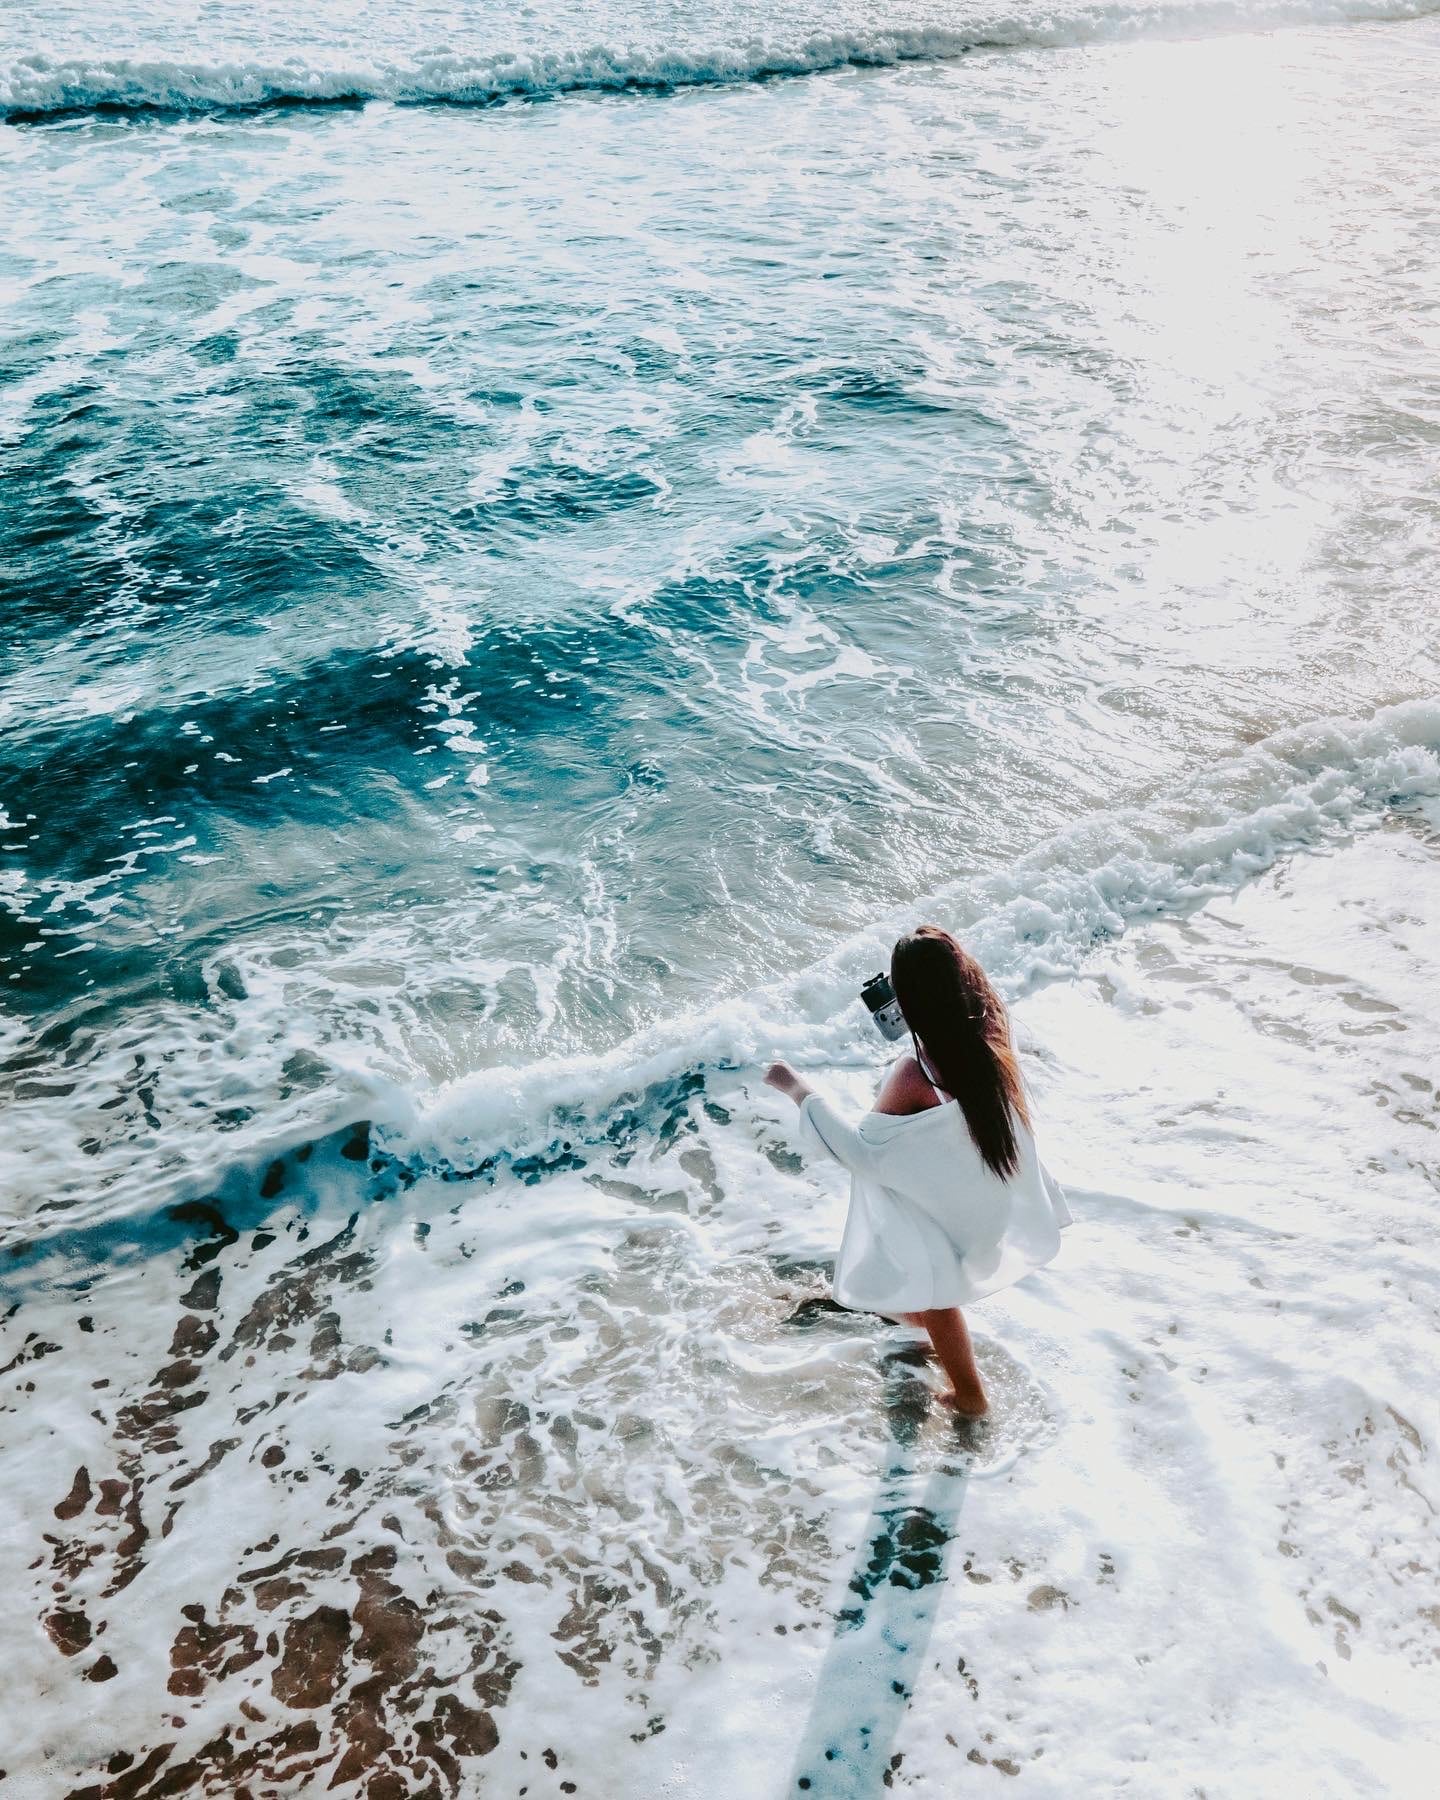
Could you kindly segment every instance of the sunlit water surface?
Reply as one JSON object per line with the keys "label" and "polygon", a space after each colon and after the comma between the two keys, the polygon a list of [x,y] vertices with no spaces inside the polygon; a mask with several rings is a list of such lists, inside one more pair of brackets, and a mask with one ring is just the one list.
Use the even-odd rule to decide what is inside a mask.
{"label": "sunlit water surface", "polygon": [[[1185,911],[1304,847],[1336,846],[1440,788],[1434,473],[1440,436],[1434,308],[1437,27],[1399,19],[1244,35],[1234,9],[893,10],[478,11],[220,8],[182,26],[152,5],[113,25],[53,3],[8,20],[0,48],[7,256],[0,272],[0,525],[7,622],[0,686],[7,1209],[20,1307],[10,1431],[37,1521],[81,1520],[37,1588],[28,1531],[15,1540],[37,1703],[24,1765],[69,1780],[164,1743],[176,1793],[344,1777],[369,1794],[463,1791],[475,1758],[541,1756],[535,1718],[597,1696],[583,1726],[616,1794],[667,1727],[645,1695],[785,1622],[822,1640],[878,1474],[898,1443],[918,1480],[970,1479],[1051,1442],[1066,1408],[1024,1361],[1025,1331],[1067,1335],[1039,1301],[984,1352],[1006,1406],[990,1441],[950,1442],[911,1352],[820,1304],[840,1199],[802,1172],[753,1070],[769,1050],[848,1071],[858,1100],[880,1055],[852,998],[901,922],[928,913],[967,930],[1013,995],[1074,972],[1129,920]],[[743,1540],[752,1582],[723,1623],[708,1608]],[[331,1381],[352,1440],[329,1441]],[[1168,1177],[1204,1185],[1207,1148]],[[243,1458],[247,1509],[224,1508]]]}

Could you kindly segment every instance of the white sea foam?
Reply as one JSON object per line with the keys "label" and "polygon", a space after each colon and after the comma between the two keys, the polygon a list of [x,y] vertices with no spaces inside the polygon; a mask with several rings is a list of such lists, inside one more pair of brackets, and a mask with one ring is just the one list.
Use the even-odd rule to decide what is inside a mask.
{"label": "white sea foam", "polygon": [[668,1020],[605,1055],[483,1071],[457,1082],[395,1141],[461,1166],[501,1153],[538,1154],[562,1137],[591,1135],[645,1090],[697,1068],[747,1065],[774,1053],[812,1062],[874,1062],[879,1047],[854,996],[861,979],[886,961],[895,935],[921,915],[960,929],[1010,996],[1074,972],[1098,941],[1120,937],[1132,922],[1186,911],[1215,895],[1237,889],[1288,853],[1337,840],[1367,814],[1440,794],[1440,701],[1439,697],[1386,708],[1369,721],[1325,720],[1269,737],[1179,792],[1157,797],[1145,806],[1084,819],[997,876],[949,885],[872,926],[793,979],[706,1012]]}
{"label": "white sea foam", "polygon": [[178,111],[258,107],[282,102],[385,101],[400,103],[482,104],[505,98],[583,91],[655,90],[955,58],[974,49],[1072,46],[1147,38],[1198,36],[1347,22],[1406,21],[1434,14],[1437,0],[1152,0],[1151,4],[1071,4],[1042,11],[980,5],[948,10],[943,22],[818,31],[790,36],[746,33],[705,43],[634,43],[545,47],[524,43],[436,50],[408,57],[356,56],[318,45],[290,55],[199,56],[68,54],[37,49],[11,55],[0,67],[0,115],[38,115],[102,107]]}
{"label": "white sea foam", "polygon": [[[356,1792],[381,1757],[423,1782],[429,1757],[458,1752],[450,1788],[516,1793],[552,1762],[555,1782],[689,1796],[877,1793],[893,1756],[917,1787],[1014,1776],[1044,1800],[1122,1791],[1142,1757],[1147,1792],[1183,1795],[1221,1770],[1227,1795],[1428,1796],[1438,1429],[1426,1350],[1434,1324],[1435,1013],[1436,869],[1435,807],[1405,830],[1371,816],[1358,841],[1098,951],[1091,980],[1052,983],[1023,1004],[1048,1154],[1070,1183],[1077,1216],[1059,1263],[974,1314],[997,1417],[970,1443],[928,1398],[936,1373],[878,1320],[824,1311],[821,1270],[844,1212],[841,1174],[788,1154],[789,1110],[750,1073],[731,1084],[728,1117],[691,1104],[689,1131],[533,1187],[460,1188],[430,1180],[356,1214],[350,1171],[329,1152],[285,1161],[286,1186],[264,1236],[205,1242],[28,1294],[12,1328],[20,1364],[0,1431],[16,1501],[0,1564],[14,1619],[11,1774],[77,1786],[121,1747],[184,1793],[250,1783],[294,1792],[299,1741],[310,1786]],[[824,1079],[857,1102],[868,1072],[840,1067]]]}
{"label": "white sea foam", "polygon": [[[788,980],[654,1024],[606,1052],[487,1067],[436,1089],[406,1063],[403,991],[381,1008],[360,946],[357,992],[347,993],[343,958],[309,972],[226,951],[209,962],[210,1009],[167,1009],[149,1014],[102,1044],[57,1100],[47,1088],[12,1102],[0,1178],[15,1223],[33,1230],[43,1212],[65,1227],[173,1202],[214,1182],[230,1164],[256,1161],[361,1117],[378,1125],[377,1140],[416,1166],[469,1172],[647,1127],[677,1080],[717,1077],[780,1053],[802,1064],[874,1066],[882,1050],[854,996],[862,979],[885,961],[895,934],[924,915],[961,930],[1011,996],[1077,970],[1097,943],[1120,936],[1134,921],[1181,913],[1216,894],[1233,891],[1289,853],[1337,841],[1376,812],[1440,795],[1440,698],[1386,708],[1367,721],[1328,719],[1271,736],[1187,786],[1127,810],[1087,817],[1005,870],[948,884],[876,922]],[[135,1044],[144,1040],[156,1071],[144,1105],[136,1097]],[[238,964],[244,993],[232,993]]]}
{"label": "white sea foam", "polygon": [[[1000,492],[1005,464],[931,465],[927,440],[890,472],[954,508],[945,553],[1004,552],[915,617],[933,549],[907,527],[862,565],[874,610],[844,587],[746,670],[757,736],[727,737],[732,614],[674,688],[695,753],[672,761],[641,732],[648,811],[601,808],[612,859],[511,795],[499,745],[470,873],[426,897],[425,819],[364,828],[388,908],[348,865],[356,838],[246,778],[293,760],[247,707],[215,739],[244,794],[198,884],[131,849],[188,835],[181,787],[124,815],[125,902],[86,934],[123,953],[149,900],[167,935],[138,991],[54,947],[65,1004],[22,1033],[0,1180],[44,1257],[3,1256],[0,1443],[11,1504],[0,1546],[9,1678],[3,1791],[664,1793],[691,1800],[896,1792],[1430,1799],[1440,1421],[1433,1392],[1440,883],[1436,705],[1371,712],[1398,691],[1435,693],[1423,479],[1432,394],[1414,345],[1423,293],[1426,26],[1077,56],[973,57],[946,77],[800,83],[682,102],[226,121],[8,131],[36,346],[65,321],[63,272],[123,346],[146,419],[177,421],[161,346],[245,324],[227,384],[355,352],[350,332],[313,340],[315,271],[356,299],[367,357],[410,311],[481,349],[432,367],[465,394],[494,344],[470,274],[539,315],[627,318],[663,244],[693,246],[672,316],[692,358],[721,239],[749,253],[752,216],[783,286],[743,257],[712,310],[725,340],[753,331],[778,395],[749,471],[720,436],[727,479],[814,480],[765,507],[804,594],[836,570],[813,519],[875,521],[892,442],[868,405],[849,481],[821,436],[787,435],[795,336],[855,360],[923,328],[944,356],[981,321],[970,278],[1019,297],[940,387],[981,406],[997,359],[1020,381],[1072,285],[1103,287],[1053,347],[1077,384],[1039,385],[1018,413],[1067,478]],[[795,1155],[792,1109],[759,1081],[759,1058],[783,1049],[848,1107],[866,1106],[882,1051],[854,997],[896,928],[926,911],[965,931],[1016,998],[1040,1133],[1078,1215],[1057,1264],[975,1312],[997,1418],[970,1442],[929,1398],[939,1375],[898,1332],[824,1304],[846,1180]],[[133,456],[115,400],[125,358],[84,345],[26,415],[94,435],[86,494],[134,461],[113,526],[139,563],[149,494],[187,465],[181,437]],[[512,567],[475,614],[525,630],[599,547],[634,626],[672,627],[646,547],[691,540],[646,507],[639,529],[556,533],[554,559]],[[230,59],[323,61],[316,34],[390,67],[454,28],[416,29],[415,0],[254,1]],[[60,14],[115,54],[204,61],[249,0],[216,0],[184,25],[172,0],[35,0],[0,30],[68,56]],[[67,634],[12,687],[27,734],[38,698],[139,658],[153,712],[107,742],[165,739],[166,627],[150,605]],[[595,183],[557,208],[590,232],[600,197],[650,178],[629,279],[566,228],[562,251],[608,274],[593,291],[558,281],[539,223],[576,165]],[[492,693],[469,714],[443,589],[422,634],[440,668],[420,727],[461,772],[506,666],[478,632],[467,662]],[[171,612],[195,691],[264,685],[210,601]],[[42,809],[20,780],[11,807],[17,913],[53,921],[42,853],[71,783]],[[398,533],[434,462],[366,481],[340,445],[308,520],[342,495]],[[266,635],[314,726],[329,595]],[[565,467],[589,468],[587,421],[615,397],[542,347],[545,386],[577,374]],[[180,326],[145,284],[153,268],[203,306],[209,263],[255,284]],[[810,243],[845,267],[858,330],[808,306]],[[740,742],[745,810],[697,814],[684,796]],[[334,853],[347,910],[302,909],[285,877]],[[697,15],[666,0],[631,34],[607,1],[595,37],[654,45]],[[898,246],[946,304],[874,308]],[[780,869],[725,823],[776,809],[799,849]],[[528,742],[559,771],[629,742],[558,729]],[[1233,750],[1248,707],[1268,722],[1354,711]],[[679,845],[717,846],[718,924]],[[688,132],[740,197],[726,213],[678,140]],[[613,941],[566,977],[570,920]],[[468,280],[450,314],[417,304],[442,271]],[[1066,255],[1017,264],[1010,221]],[[656,980],[629,981],[615,947],[655,952]],[[681,935],[715,938],[721,954],[675,968]],[[936,201],[968,216],[964,238],[931,237]],[[855,782],[868,742],[895,788]],[[394,766],[368,744],[330,776]],[[523,12],[473,43],[538,35]],[[708,461],[689,477],[721,534]],[[713,424],[712,383],[674,417]],[[197,455],[190,478],[225,491],[219,459]],[[839,674],[852,635],[880,672]],[[385,1131],[307,1140],[360,1115]],[[761,30],[804,42],[775,0]],[[543,473],[548,437],[506,466]],[[599,890],[570,906],[570,859]],[[958,188],[962,137],[985,178]],[[499,213],[465,209],[493,178]],[[380,1135],[411,1167],[365,1155]]]}

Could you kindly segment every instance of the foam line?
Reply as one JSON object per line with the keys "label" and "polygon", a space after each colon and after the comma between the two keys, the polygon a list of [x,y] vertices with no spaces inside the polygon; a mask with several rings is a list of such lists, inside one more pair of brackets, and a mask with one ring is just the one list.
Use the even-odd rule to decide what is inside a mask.
{"label": "foam line", "polygon": [[790,42],[755,40],[704,47],[639,46],[545,49],[439,50],[408,63],[381,60],[352,62],[320,52],[281,58],[179,59],[139,56],[21,55],[0,66],[0,116],[19,120],[100,108],[181,112],[260,108],[284,103],[382,102],[482,105],[513,97],[535,97],[579,91],[650,91],[798,76],[846,67],[874,67],[952,59],[975,49],[1078,46],[1100,42],[1215,35],[1346,22],[1401,22],[1434,14],[1438,0],[1162,0],[1156,4],[1075,4],[1043,10],[975,7],[946,27],[908,27],[813,34]]}

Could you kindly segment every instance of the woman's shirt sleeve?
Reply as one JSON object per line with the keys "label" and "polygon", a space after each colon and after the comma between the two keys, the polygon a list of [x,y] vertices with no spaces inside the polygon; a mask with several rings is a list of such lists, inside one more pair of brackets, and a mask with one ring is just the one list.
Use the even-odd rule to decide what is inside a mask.
{"label": "woman's shirt sleeve", "polygon": [[1067,1227],[1073,1223],[1073,1216],[1070,1210],[1064,1190],[1042,1162],[1040,1168],[1041,1177],[1055,1215],[1057,1225],[1062,1229]]}
{"label": "woman's shirt sleeve", "polygon": [[802,1102],[799,1114],[799,1131],[802,1141],[830,1156],[855,1175],[868,1172],[874,1160],[874,1147],[866,1142],[855,1125],[844,1119],[827,1100],[812,1091]]}

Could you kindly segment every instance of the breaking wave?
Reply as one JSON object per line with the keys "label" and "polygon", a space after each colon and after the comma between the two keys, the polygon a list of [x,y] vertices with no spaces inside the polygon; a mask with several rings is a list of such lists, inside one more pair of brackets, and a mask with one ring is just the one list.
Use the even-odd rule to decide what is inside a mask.
{"label": "breaking wave", "polygon": [[[316,1136],[365,1124],[358,1160],[379,1149],[391,1169],[469,1179],[508,1169],[536,1177],[665,1133],[667,1119],[699,1094],[722,1098],[732,1076],[777,1053],[809,1065],[870,1065],[880,1050],[855,996],[861,979],[883,964],[897,930],[926,913],[962,931],[1010,997],[1077,972],[1093,947],[1148,919],[1178,914],[1243,885],[1289,854],[1338,842],[1384,813],[1440,797],[1440,696],[1384,708],[1367,720],[1325,719],[1272,735],[1186,786],[1136,807],[1084,818],[1002,871],[952,884],[883,917],[795,976],[701,1010],[661,1020],[606,1052],[488,1068],[427,1092],[400,1078],[379,1046],[338,1035],[322,1046],[313,1032],[297,1043],[295,1018],[323,1011],[324,996],[301,1008],[292,989],[248,967],[237,986],[229,957],[218,953],[209,972],[210,1006],[151,1021],[144,1107],[116,1106],[109,1052],[87,1073],[72,1071],[58,1107],[43,1083],[12,1106],[7,1162],[16,1194],[36,1183],[36,1199],[11,1220],[29,1242],[185,1200],[244,1164],[255,1168]],[[302,1085],[282,1078],[302,1056],[312,1068]],[[78,1168],[85,1174],[84,1192],[65,1191]]]}
{"label": "breaking wave", "polygon": [[278,58],[182,59],[137,55],[24,54],[0,66],[0,116],[21,120],[94,109],[181,112],[258,108],[282,104],[382,101],[404,104],[484,105],[514,97],[540,97],[580,91],[640,92],[798,76],[835,69],[947,60],[977,49],[1076,46],[1105,41],[1211,35],[1345,22],[1406,21],[1434,14],[1437,0],[1165,0],[1149,5],[1080,4],[1035,11],[976,7],[950,24],[815,33],[792,40],[745,39],[711,46],[635,46],[438,50],[411,60],[350,60],[318,50]]}

